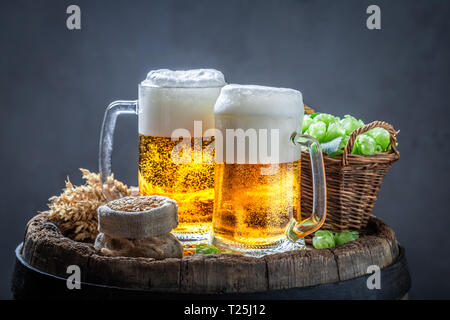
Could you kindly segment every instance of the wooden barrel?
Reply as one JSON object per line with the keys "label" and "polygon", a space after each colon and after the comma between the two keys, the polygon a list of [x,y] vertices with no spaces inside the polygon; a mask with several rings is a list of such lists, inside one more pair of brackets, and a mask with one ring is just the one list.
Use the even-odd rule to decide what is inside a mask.
{"label": "wooden barrel", "polygon": [[[80,298],[85,299],[104,298],[184,299],[317,299],[399,299],[405,296],[409,290],[411,282],[403,249],[397,243],[394,232],[381,220],[372,217],[364,235],[355,241],[329,249],[307,249],[269,255],[260,258],[248,257],[234,254],[194,255],[178,259],[157,260],[144,258],[110,257],[101,254],[93,248],[92,244],[76,242],[62,235],[57,226],[50,222],[41,214],[29,221],[23,245],[16,248],[16,263],[12,283],[13,296],[17,299],[36,298]],[[66,285],[67,269],[71,265],[80,266],[81,290],[69,290]],[[369,289],[366,281],[373,275],[367,271],[374,265],[380,268],[380,289],[375,288]]]}

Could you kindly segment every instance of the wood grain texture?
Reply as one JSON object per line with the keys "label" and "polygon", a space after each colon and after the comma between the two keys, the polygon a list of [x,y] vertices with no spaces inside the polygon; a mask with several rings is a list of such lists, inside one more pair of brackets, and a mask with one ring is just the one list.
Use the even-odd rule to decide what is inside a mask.
{"label": "wood grain texture", "polygon": [[356,240],[334,248],[317,250],[313,249],[300,250],[270,255],[260,258],[229,254],[209,255],[193,255],[179,259],[173,258],[161,260],[145,258],[111,257],[103,255],[94,249],[92,244],[76,242],[66,237],[59,231],[57,226],[51,223],[42,215],[36,215],[28,224],[22,254],[25,261],[37,269],[62,277],[67,277],[67,265],[80,265],[82,281],[91,283],[159,292],[186,293],[245,293],[294,288],[299,288],[353,279],[366,274],[368,265],[377,265],[381,268],[391,265],[399,254],[398,245],[393,231],[382,221],[374,217],[371,218],[363,236]]}

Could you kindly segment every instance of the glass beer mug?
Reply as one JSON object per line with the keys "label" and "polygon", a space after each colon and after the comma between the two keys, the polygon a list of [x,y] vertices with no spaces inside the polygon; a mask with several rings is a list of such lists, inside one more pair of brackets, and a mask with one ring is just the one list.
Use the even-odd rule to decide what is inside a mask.
{"label": "glass beer mug", "polygon": [[[111,157],[114,130],[117,117],[122,114],[138,114],[139,158],[138,170],[139,190],[141,195],[164,195],[176,200],[179,208],[179,225],[172,233],[185,244],[194,243],[207,239],[211,225],[214,195],[214,160],[213,155],[208,158],[206,153],[198,160],[196,155],[211,143],[207,137],[201,138],[203,131],[214,127],[214,104],[225,82],[223,73],[212,69],[201,69],[182,71],[162,69],[149,72],[147,77],[139,86],[139,97],[137,101],[117,101],[110,104],[105,113],[100,140],[99,169],[103,185],[111,173]],[[191,161],[182,162],[173,160],[180,152]],[[196,139],[194,121],[200,125],[200,137]],[[177,149],[181,140],[189,150]]]}
{"label": "glass beer mug", "polygon": [[[303,237],[321,228],[326,216],[326,187],[323,160],[319,143],[312,137],[301,134],[304,109],[301,92],[291,89],[256,86],[227,85],[222,90],[214,108],[216,129],[215,196],[212,233],[210,242],[222,249],[235,251],[254,256],[297,249],[304,246]],[[310,154],[313,174],[314,210],[305,218],[301,213],[300,179],[301,175],[301,146],[307,147]],[[218,145],[222,139],[222,147]]]}

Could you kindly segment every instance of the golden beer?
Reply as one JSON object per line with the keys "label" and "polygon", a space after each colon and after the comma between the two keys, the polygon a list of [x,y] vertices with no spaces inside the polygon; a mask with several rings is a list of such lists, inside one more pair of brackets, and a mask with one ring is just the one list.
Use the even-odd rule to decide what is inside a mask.
{"label": "golden beer", "polygon": [[300,220],[300,160],[272,165],[268,164],[216,164],[215,168],[216,186],[215,206],[213,220],[214,237],[216,241],[234,246],[238,243],[247,248],[257,247],[261,248],[267,245],[272,245],[284,239],[286,227],[293,217]]}
{"label": "golden beer", "polygon": [[[191,138],[190,163],[177,164],[171,157],[173,150],[180,141],[174,141],[169,137],[156,137],[139,134],[139,190],[142,195],[161,195],[169,197],[177,201],[179,209],[178,215],[179,219],[179,226],[173,231],[177,233],[200,234],[207,233],[211,227],[214,197],[214,153],[208,153],[206,148],[212,141],[202,141],[202,138]],[[196,154],[202,156],[202,163],[194,163]]]}
{"label": "golden beer", "polygon": [[[323,162],[319,143],[315,139],[301,134],[304,108],[301,93],[294,89],[232,84],[224,86],[214,106],[215,123],[217,131],[216,142],[223,139],[223,145],[216,144],[215,185],[215,199],[211,242],[222,249],[236,251],[248,255],[257,256],[297,249],[304,246],[303,237],[318,229],[323,224],[326,214],[326,189]],[[313,175],[314,211],[305,218],[301,216],[300,174],[301,168],[301,146],[308,147]]]}
{"label": "golden beer", "polygon": [[224,75],[219,70],[209,69],[175,70],[160,69],[150,71],[138,87],[138,99],[130,101],[119,100],[111,103],[106,109],[100,137],[99,168],[102,184],[106,185],[107,179],[111,174],[111,159],[116,121],[119,115],[128,114],[135,114],[138,118],[139,150],[139,190],[142,195],[162,195],[175,199],[178,204],[179,225],[174,231],[174,235],[187,247],[205,241],[208,237],[211,224],[214,196],[214,153],[213,149],[214,123],[214,105],[225,83]]}

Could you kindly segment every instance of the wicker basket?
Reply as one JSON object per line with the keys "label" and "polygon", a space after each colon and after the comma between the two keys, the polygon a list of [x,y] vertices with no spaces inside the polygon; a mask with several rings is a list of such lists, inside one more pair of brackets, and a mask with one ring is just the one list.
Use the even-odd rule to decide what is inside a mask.
{"label": "wicker basket", "polygon": [[[385,122],[375,121],[352,132],[342,155],[335,158],[324,155],[324,163],[326,175],[327,191],[327,217],[323,228],[336,232],[346,230],[360,230],[365,228],[367,224],[377,197],[378,192],[385,175],[393,163],[399,159],[399,153],[396,147],[396,137],[397,133],[391,125]],[[392,147],[390,151],[369,156],[355,155],[351,154],[357,136],[376,127],[385,128],[390,134],[390,143]],[[311,167],[308,152],[302,152],[301,171],[301,210],[305,213],[312,213],[313,196]]]}

